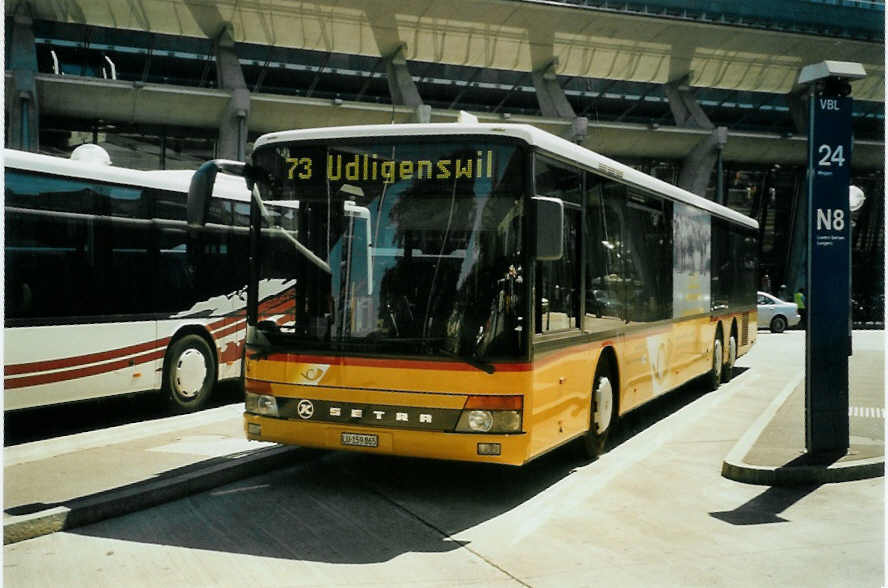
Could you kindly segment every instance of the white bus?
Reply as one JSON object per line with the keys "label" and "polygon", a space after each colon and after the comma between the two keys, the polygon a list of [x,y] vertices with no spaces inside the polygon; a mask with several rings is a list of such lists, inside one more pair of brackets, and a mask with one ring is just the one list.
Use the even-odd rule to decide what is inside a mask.
{"label": "white bus", "polygon": [[192,171],[140,171],[110,166],[110,158],[99,146],[81,146],[68,159],[4,149],[5,181],[5,252],[4,407],[7,411],[159,389],[164,390],[177,411],[194,411],[204,406],[218,380],[240,377],[245,330],[245,293],[248,247],[249,195],[242,178],[219,177],[204,229],[189,231],[185,221],[186,198]]}

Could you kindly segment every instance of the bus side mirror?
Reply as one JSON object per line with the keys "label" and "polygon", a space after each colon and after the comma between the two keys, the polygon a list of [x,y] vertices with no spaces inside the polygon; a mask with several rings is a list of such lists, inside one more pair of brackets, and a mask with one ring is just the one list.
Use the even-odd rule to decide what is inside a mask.
{"label": "bus side mirror", "polygon": [[543,261],[553,261],[561,259],[563,255],[563,240],[564,208],[562,199],[539,196],[534,196],[533,200],[536,206],[536,259]]}
{"label": "bus side mirror", "polygon": [[344,201],[344,213],[346,217],[350,217],[358,220],[364,224],[364,232],[366,261],[367,296],[373,295],[373,250],[371,220],[370,210],[365,207],[357,206],[354,201]]}
{"label": "bus side mirror", "polygon": [[192,177],[189,187],[186,212],[186,217],[189,227],[196,228],[204,226],[207,214],[212,197],[216,176],[219,171],[233,175],[247,177],[247,164],[238,161],[218,159],[206,162],[199,167]]}

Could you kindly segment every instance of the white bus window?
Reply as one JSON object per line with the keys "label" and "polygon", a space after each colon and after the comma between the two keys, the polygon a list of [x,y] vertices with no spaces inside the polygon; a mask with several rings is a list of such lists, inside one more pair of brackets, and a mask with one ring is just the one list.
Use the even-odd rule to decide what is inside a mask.
{"label": "white bus window", "polygon": [[141,188],[94,182],[50,176],[42,176],[25,172],[11,172],[6,174],[6,206],[43,210],[135,218],[146,218],[147,212]]}

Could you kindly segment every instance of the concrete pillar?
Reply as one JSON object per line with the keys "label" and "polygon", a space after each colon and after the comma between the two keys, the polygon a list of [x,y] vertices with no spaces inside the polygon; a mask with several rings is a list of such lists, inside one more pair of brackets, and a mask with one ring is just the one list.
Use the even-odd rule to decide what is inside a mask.
{"label": "concrete pillar", "polygon": [[701,139],[688,155],[684,158],[678,181],[679,186],[695,194],[705,197],[713,168],[719,160],[719,156],[727,141],[727,127],[717,127],[707,136]]}
{"label": "concrete pillar", "polygon": [[677,126],[687,128],[713,129],[714,125],[702,109],[696,99],[688,84],[689,74],[680,79],[664,84],[664,90]]}
{"label": "concrete pillar", "polygon": [[544,117],[559,118],[574,118],[576,115],[563,90],[558,83],[555,70],[558,64],[557,56],[543,68],[532,72],[532,78],[541,111]]}
{"label": "concrete pillar", "polygon": [[424,104],[410,73],[404,54],[406,45],[402,43],[391,53],[383,59],[387,75],[387,81],[393,105],[413,107],[414,111],[411,122],[420,123],[431,123],[431,107]]}
{"label": "concrete pillar", "polygon": [[393,104],[405,106],[417,107],[423,104],[422,100],[410,74],[404,55],[405,44],[401,44],[395,51],[384,58],[384,62],[386,69],[388,85]]}
{"label": "concrete pillar", "polygon": [[[677,126],[687,128],[708,130],[712,132],[701,139],[684,159],[679,177],[679,186],[697,195],[705,197],[713,169],[721,160],[721,154],[727,141],[727,128],[715,126],[700,106],[688,83],[690,74],[686,74],[681,78],[664,85],[664,90]],[[722,183],[723,179],[719,177],[717,181]],[[721,191],[717,189],[717,198]]]}
{"label": "concrete pillar", "polygon": [[387,3],[373,2],[364,2],[364,9],[367,21],[373,34],[386,71],[388,86],[393,106],[410,106],[414,111],[410,122],[429,123],[431,118],[431,108],[424,104],[408,68],[406,58],[407,45],[399,36],[399,25],[391,8]]}
{"label": "concrete pillar", "polygon": [[250,111],[250,96],[235,49],[233,27],[229,22],[215,39],[215,48],[218,84],[221,89],[230,90],[232,94],[220,122],[217,149],[217,157],[245,161],[249,111]]}
{"label": "concrete pillar", "polygon": [[414,115],[414,122],[426,124],[431,122],[431,106],[423,104],[416,107]]}
{"label": "concrete pillar", "polygon": [[32,19],[29,14],[29,5],[23,2],[16,6],[10,44],[9,66],[13,74],[11,87],[6,87],[6,104],[8,119],[7,145],[12,148],[35,152],[39,151],[39,107],[35,76],[38,71],[36,48],[32,25]]}
{"label": "concrete pillar", "polygon": [[786,99],[795,130],[797,134],[805,136],[808,132],[808,88],[797,88],[786,94]]}
{"label": "concrete pillar", "polygon": [[571,126],[562,136],[567,139],[582,144],[588,132],[588,119],[584,117],[578,117],[568,100],[564,91],[558,83],[555,70],[558,64],[558,60],[556,56],[546,65],[542,68],[532,72],[532,78],[541,112],[545,117],[566,119],[571,121]]}

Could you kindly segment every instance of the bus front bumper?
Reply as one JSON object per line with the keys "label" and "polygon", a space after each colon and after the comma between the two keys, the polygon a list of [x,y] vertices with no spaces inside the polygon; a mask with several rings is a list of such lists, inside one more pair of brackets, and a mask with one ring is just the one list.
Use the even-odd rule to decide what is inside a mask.
{"label": "bus front bumper", "polygon": [[528,435],[524,433],[512,434],[485,434],[455,433],[372,427],[325,423],[315,423],[261,416],[244,412],[244,430],[248,439],[314,448],[363,452],[437,459],[497,463],[509,465],[522,465],[527,461],[528,445]]}

